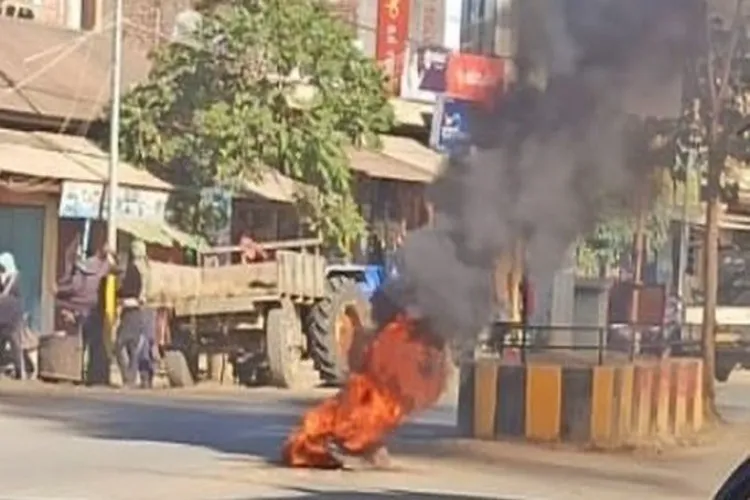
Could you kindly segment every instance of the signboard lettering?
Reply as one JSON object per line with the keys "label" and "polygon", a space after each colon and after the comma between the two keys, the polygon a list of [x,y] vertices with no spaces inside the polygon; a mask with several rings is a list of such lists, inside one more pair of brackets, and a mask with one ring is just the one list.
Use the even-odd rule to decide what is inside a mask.
{"label": "signboard lettering", "polygon": [[470,122],[473,102],[449,98],[441,95],[438,99],[433,116],[433,123],[430,138],[430,146],[439,152],[451,154],[463,154],[471,144],[470,129]]}
{"label": "signboard lettering", "polygon": [[[60,218],[98,219],[106,217],[108,206],[108,196],[102,184],[82,182],[65,181],[62,186],[62,190],[58,212]],[[122,186],[118,189],[117,210],[119,216],[127,218],[154,219],[164,220],[169,193],[161,191],[147,190]]]}
{"label": "signboard lettering", "polygon": [[409,0],[378,0],[378,10],[376,52],[376,58],[391,81],[393,92],[397,90],[400,77],[403,71],[404,57],[408,36],[409,14]]}
{"label": "signboard lettering", "polygon": [[401,98],[431,103],[436,102],[437,96],[445,92],[446,88],[446,72],[451,54],[449,50],[441,47],[421,47],[408,51],[407,63],[401,79]]}
{"label": "signboard lettering", "polygon": [[486,105],[492,105],[504,88],[505,81],[505,69],[506,61],[502,59],[472,54],[456,53],[450,57],[446,74],[446,94],[451,97],[470,101],[479,102]]}

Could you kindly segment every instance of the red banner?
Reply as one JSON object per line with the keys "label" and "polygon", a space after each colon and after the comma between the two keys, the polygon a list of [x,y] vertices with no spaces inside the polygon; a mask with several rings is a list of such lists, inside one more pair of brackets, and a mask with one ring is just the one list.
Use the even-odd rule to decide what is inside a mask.
{"label": "red banner", "polygon": [[504,89],[506,63],[503,59],[465,53],[455,53],[450,56],[446,73],[446,96],[491,105],[495,99],[501,95]]}
{"label": "red banner", "polygon": [[409,12],[410,0],[378,0],[376,58],[386,74],[390,79],[393,91],[397,92],[404,65],[404,59],[409,33]]}

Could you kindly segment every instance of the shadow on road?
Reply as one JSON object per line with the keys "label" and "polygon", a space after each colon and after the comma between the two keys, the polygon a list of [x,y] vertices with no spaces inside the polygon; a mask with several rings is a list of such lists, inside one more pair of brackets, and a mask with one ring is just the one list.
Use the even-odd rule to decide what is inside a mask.
{"label": "shadow on road", "polygon": [[[193,401],[189,403],[147,396],[118,393],[95,397],[71,394],[60,396],[19,392],[0,394],[0,413],[19,418],[31,418],[60,424],[67,432],[72,431],[79,435],[111,440],[140,441],[180,444],[208,448],[221,453],[256,456],[267,461],[277,461],[282,441],[299,421],[301,415],[314,401],[301,402],[282,398],[253,402],[251,392],[245,402]],[[454,432],[450,426],[432,423],[412,423],[400,430],[397,436],[407,439],[423,439],[427,437],[449,437]]]}
{"label": "shadow on road", "polygon": [[[457,494],[431,493],[397,490],[391,490],[383,492],[362,492],[354,490],[323,491],[304,489],[295,489],[296,496],[272,497],[267,500],[335,500],[339,499],[344,500],[373,500],[396,499],[400,498],[414,500],[513,500],[508,498],[468,496],[464,494]],[[249,497],[236,500],[253,500]]]}

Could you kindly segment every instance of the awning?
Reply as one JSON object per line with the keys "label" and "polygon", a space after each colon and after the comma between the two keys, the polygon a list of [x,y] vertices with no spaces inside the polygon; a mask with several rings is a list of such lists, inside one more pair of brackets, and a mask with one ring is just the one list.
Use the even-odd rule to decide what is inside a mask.
{"label": "awning", "polygon": [[273,169],[268,169],[256,180],[250,181],[246,181],[243,186],[245,191],[259,197],[272,201],[283,203],[294,203],[296,200],[296,195],[306,189],[313,189],[300,182],[290,178]]}
{"label": "awning", "polygon": [[397,124],[418,127],[424,127],[428,126],[433,114],[434,104],[413,101],[400,98],[392,98],[390,103],[394,110],[395,120]]}
{"label": "awning", "polygon": [[[348,152],[352,170],[359,172],[373,178],[423,183],[430,183],[439,175],[444,165],[444,157],[417,140],[409,137],[391,136],[381,136],[382,147],[380,150],[356,149],[351,148]],[[247,181],[243,184],[244,194],[251,194],[267,200],[282,203],[295,203],[297,194],[314,188],[284,175],[273,169],[267,169],[257,180]]]}
{"label": "awning", "polygon": [[200,249],[208,247],[207,243],[202,237],[186,233],[172,226],[165,222],[148,220],[134,219],[122,219],[117,221],[118,229],[134,237],[142,240],[147,243],[167,247],[171,247],[176,244],[179,246],[194,249]]}
{"label": "awning", "polygon": [[[0,172],[9,172],[14,174],[61,180],[102,183],[108,180],[109,162],[108,155],[85,137],[37,132],[25,132],[8,129],[0,129]],[[129,163],[120,161],[118,165],[119,182],[126,186],[166,191],[174,189],[172,185],[161,180],[143,169],[138,168]]]}
{"label": "awning", "polygon": [[389,136],[381,136],[382,148],[377,151],[361,149],[349,151],[352,169],[375,178],[425,183],[430,183],[439,175],[444,165],[444,157],[416,140],[408,137]]}

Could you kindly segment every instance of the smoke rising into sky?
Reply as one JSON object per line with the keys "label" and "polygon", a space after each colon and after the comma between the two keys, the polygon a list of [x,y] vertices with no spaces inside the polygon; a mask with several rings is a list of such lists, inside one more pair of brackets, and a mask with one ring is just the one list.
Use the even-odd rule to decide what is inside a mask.
{"label": "smoke rising into sky", "polygon": [[506,95],[494,117],[480,126],[474,140],[483,146],[467,158],[452,161],[443,176],[431,186],[429,196],[436,209],[436,226],[413,232],[403,246],[403,272],[409,291],[408,301],[429,317],[439,333],[473,337],[489,319],[492,312],[492,272],[496,258],[520,236],[525,238],[531,275],[544,278],[555,271],[576,237],[587,233],[615,206],[632,211],[636,193],[646,191],[652,166],[644,158],[644,139],[634,140],[644,125],[630,113],[659,109],[665,96],[674,93],[686,59],[698,35],[692,23],[699,10],[699,0],[526,0],[519,2],[519,73],[522,81],[533,80],[537,85],[518,85]]}

